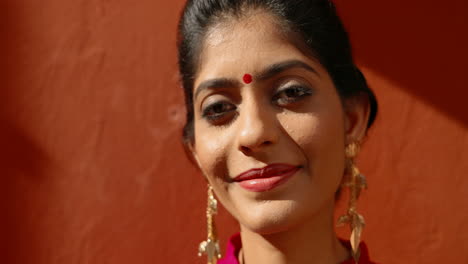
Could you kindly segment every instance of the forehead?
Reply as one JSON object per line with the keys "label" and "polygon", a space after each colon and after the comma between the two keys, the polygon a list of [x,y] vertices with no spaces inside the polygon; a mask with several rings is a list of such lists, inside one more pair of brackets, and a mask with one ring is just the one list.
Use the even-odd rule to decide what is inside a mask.
{"label": "forehead", "polygon": [[265,12],[258,11],[239,18],[228,18],[212,27],[208,32],[203,44],[202,50],[200,54],[199,68],[198,73],[195,79],[195,86],[205,79],[220,77],[242,78],[243,73],[254,73],[273,63],[286,60],[295,59],[310,63],[313,63],[311,59],[303,54],[298,48],[294,46],[287,36],[278,22],[276,17]]}

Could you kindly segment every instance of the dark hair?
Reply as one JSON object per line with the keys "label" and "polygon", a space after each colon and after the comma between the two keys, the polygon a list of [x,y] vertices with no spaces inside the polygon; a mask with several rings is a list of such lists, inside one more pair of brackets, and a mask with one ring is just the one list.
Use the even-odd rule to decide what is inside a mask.
{"label": "dark hair", "polygon": [[328,0],[188,0],[183,11],[178,28],[178,52],[179,68],[183,86],[187,111],[186,123],[183,130],[183,139],[185,144],[193,143],[194,137],[193,87],[195,76],[197,72],[197,65],[204,38],[209,28],[224,19],[231,17],[240,17],[247,14],[249,10],[261,9],[269,12],[278,18],[281,26],[294,39],[300,39],[297,45],[304,46],[308,53],[317,59],[329,73],[341,98],[348,98],[364,94],[368,96],[371,109],[367,127],[371,126],[377,114],[377,102],[375,96],[368,86],[363,75],[353,62],[348,36],[336,12],[334,4]]}

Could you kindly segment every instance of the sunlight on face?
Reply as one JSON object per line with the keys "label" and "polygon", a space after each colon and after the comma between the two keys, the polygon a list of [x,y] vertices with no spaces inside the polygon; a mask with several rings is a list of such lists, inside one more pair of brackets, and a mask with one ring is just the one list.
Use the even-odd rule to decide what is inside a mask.
{"label": "sunlight on face", "polygon": [[[259,233],[271,233],[280,231],[302,222],[334,205],[334,196],[342,177],[344,168],[345,116],[339,96],[327,71],[314,59],[304,54],[284,37],[277,29],[274,18],[265,13],[259,12],[253,15],[219,24],[210,30],[204,42],[199,69],[194,86],[195,141],[193,151],[200,167],[222,204],[244,227]],[[242,173],[255,168],[261,168],[272,164],[285,164],[298,168],[293,175],[279,185],[265,191],[254,191],[244,188],[235,178]],[[252,75],[252,83],[246,83],[243,79],[244,74]]]}

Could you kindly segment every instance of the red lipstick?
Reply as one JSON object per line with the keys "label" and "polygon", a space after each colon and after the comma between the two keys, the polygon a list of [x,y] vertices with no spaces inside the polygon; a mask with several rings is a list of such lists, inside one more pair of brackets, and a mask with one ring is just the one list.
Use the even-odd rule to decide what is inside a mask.
{"label": "red lipstick", "polygon": [[265,167],[256,169],[252,169],[242,173],[233,180],[238,183],[241,187],[247,190],[255,192],[262,192],[270,190],[284,183],[294,175],[301,167],[285,164],[275,163],[277,164],[271,164]]}

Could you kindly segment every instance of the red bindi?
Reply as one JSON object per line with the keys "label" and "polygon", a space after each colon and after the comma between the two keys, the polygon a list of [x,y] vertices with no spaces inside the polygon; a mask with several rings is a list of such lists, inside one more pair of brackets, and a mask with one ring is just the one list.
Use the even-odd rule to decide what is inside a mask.
{"label": "red bindi", "polygon": [[243,79],[243,81],[247,84],[251,83],[252,81],[252,76],[249,74],[244,74]]}

